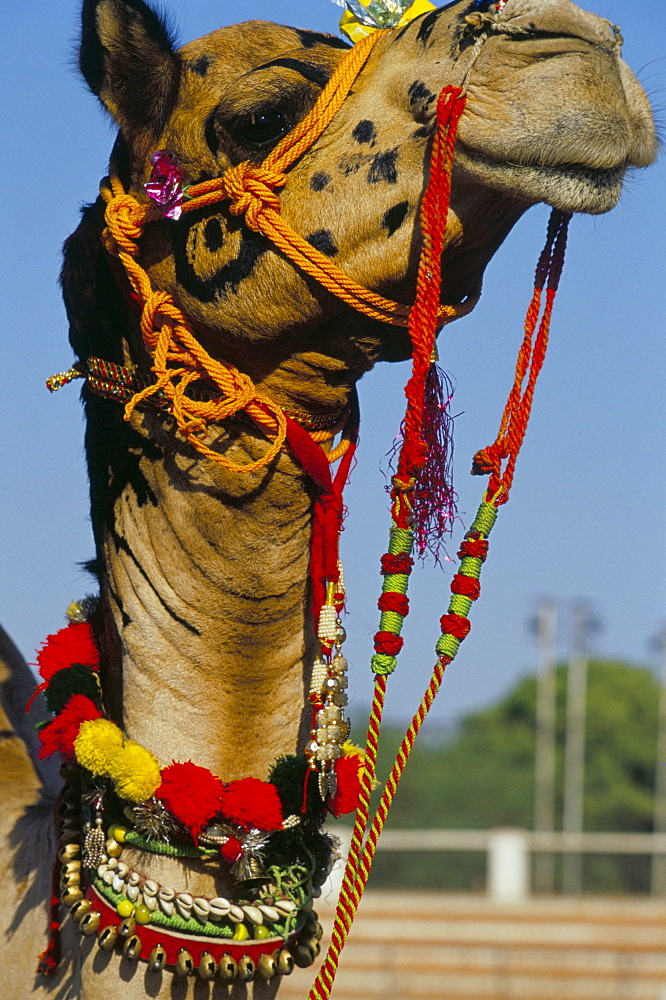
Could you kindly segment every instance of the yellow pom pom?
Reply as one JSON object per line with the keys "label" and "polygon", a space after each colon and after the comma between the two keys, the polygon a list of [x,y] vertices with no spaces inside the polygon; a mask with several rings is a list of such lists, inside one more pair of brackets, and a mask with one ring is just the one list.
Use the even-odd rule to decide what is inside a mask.
{"label": "yellow pom pom", "polygon": [[161,783],[161,775],[159,763],[154,755],[133,741],[127,739],[122,748],[115,755],[109,764],[108,775],[114,781],[118,795],[133,802],[142,802],[150,798]]}
{"label": "yellow pom pom", "polygon": [[[341,748],[344,757],[355,757],[359,759],[364,768],[366,765],[366,753],[365,751],[349,741],[346,741]],[[372,789],[378,788],[379,783],[376,779],[372,781]]]}
{"label": "yellow pom pom", "polygon": [[107,775],[110,761],[123,747],[123,738],[121,730],[111,721],[103,718],[82,722],[73,745],[78,763],[96,775]]}
{"label": "yellow pom pom", "polygon": [[342,745],[341,749],[344,757],[354,756],[360,758],[364,763],[366,756],[365,751],[349,741],[345,741]]}

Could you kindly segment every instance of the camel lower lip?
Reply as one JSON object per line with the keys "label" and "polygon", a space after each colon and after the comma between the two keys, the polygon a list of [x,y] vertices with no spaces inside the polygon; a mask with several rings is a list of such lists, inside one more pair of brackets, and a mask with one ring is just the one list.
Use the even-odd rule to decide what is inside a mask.
{"label": "camel lower lip", "polygon": [[596,214],[613,209],[619,198],[627,165],[624,161],[611,168],[597,168],[578,163],[541,164],[534,162],[521,163],[494,159],[458,141],[456,148],[458,165],[495,189],[504,190],[532,203],[543,201],[564,211]]}
{"label": "camel lower lip", "polygon": [[457,147],[457,152],[462,152],[469,161],[497,169],[505,169],[513,172],[518,170],[558,178],[584,178],[597,183],[606,187],[620,182],[627,168],[627,164],[623,162],[609,168],[596,168],[580,163],[567,163],[547,164],[534,162],[504,161],[490,157],[459,141]]}

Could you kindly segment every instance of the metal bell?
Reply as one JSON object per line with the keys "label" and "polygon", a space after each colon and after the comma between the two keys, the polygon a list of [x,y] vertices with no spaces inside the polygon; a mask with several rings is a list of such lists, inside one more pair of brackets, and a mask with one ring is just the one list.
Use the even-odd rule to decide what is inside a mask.
{"label": "metal bell", "polygon": [[127,938],[123,946],[123,956],[129,961],[135,961],[139,958],[141,950],[141,941],[138,935],[133,934]]}
{"label": "metal bell", "polygon": [[161,972],[166,964],[167,956],[165,949],[160,944],[156,944],[150,953],[148,960],[148,969],[152,972]]}
{"label": "metal bell", "polygon": [[259,858],[253,855],[242,855],[237,863],[237,871],[236,878],[237,884],[241,885],[245,889],[258,888],[270,882],[270,878],[267,874]]}
{"label": "metal bell", "polygon": [[278,974],[284,976],[289,975],[293,972],[294,966],[294,959],[291,953],[286,949],[284,949],[279,952],[277,962]]}
{"label": "metal bell", "polygon": [[250,981],[254,976],[256,969],[255,963],[249,955],[245,955],[238,961],[238,980],[245,982]]}
{"label": "metal bell", "polygon": [[175,966],[176,975],[182,978],[189,976],[194,972],[194,961],[191,954],[185,949],[181,949],[178,956]]}
{"label": "metal bell", "polygon": [[91,936],[97,933],[101,919],[101,915],[99,911],[90,911],[81,920],[79,924],[80,931],[86,936]]}
{"label": "metal bell", "polygon": [[266,981],[270,981],[277,975],[278,971],[277,963],[273,955],[265,953],[260,956],[257,968],[259,976]]}
{"label": "metal bell", "polygon": [[116,927],[112,925],[108,925],[102,930],[97,939],[97,943],[99,948],[104,951],[110,951],[113,949],[118,938],[118,935]]}
{"label": "metal bell", "polygon": [[90,900],[86,899],[80,899],[73,904],[70,910],[70,914],[73,920],[78,923],[89,913],[92,907]]}
{"label": "metal bell", "polygon": [[217,971],[217,964],[212,955],[208,952],[204,952],[201,956],[198,968],[199,977],[204,980],[211,980],[214,978]]}
{"label": "metal bell", "polygon": [[225,953],[220,960],[218,970],[218,978],[224,982],[231,982],[236,978],[237,972],[237,965],[231,954]]}

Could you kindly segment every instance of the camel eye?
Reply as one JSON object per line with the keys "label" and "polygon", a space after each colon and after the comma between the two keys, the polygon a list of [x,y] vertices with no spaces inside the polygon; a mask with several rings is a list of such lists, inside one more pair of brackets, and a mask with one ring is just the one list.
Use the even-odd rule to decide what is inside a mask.
{"label": "camel eye", "polygon": [[258,149],[275,143],[285,135],[292,127],[292,123],[288,115],[280,109],[272,109],[268,110],[253,112],[237,119],[229,129],[235,140],[243,145],[253,147]]}

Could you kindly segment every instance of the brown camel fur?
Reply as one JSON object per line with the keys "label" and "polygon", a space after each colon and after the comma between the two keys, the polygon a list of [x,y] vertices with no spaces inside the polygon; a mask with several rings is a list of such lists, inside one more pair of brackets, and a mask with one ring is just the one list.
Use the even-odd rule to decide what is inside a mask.
{"label": "brown camel fur", "polygon": [[[656,151],[648,100],[620,56],[617,30],[566,0],[509,0],[502,12],[460,0],[382,38],[344,105],[322,137],[292,168],[281,200],[283,217],[358,282],[402,302],[412,302],[420,239],[416,220],[431,137],[436,93],[446,84],[465,85],[468,97],[459,130],[443,265],[442,302],[474,304],[485,266],[524,210],[541,200],[568,212],[605,212],[616,204],[627,167],[648,165]],[[129,736],[154,751],[162,765],[191,758],[228,781],[251,774],[263,779],[276,756],[302,748],[307,729],[304,703],[314,646],[306,593],[313,486],[286,449],[269,467],[241,476],[203,459],[175,433],[171,417],[150,408],[138,409],[126,425],[119,405],[84,393],[91,499],[103,622],[103,679],[111,714]],[[111,164],[128,189],[141,197],[151,151],[168,147],[184,167],[187,183],[218,176],[231,164],[261,157],[309,110],[346,48],[335,38],[256,21],[224,28],[175,51],[163,23],[141,0],[84,0],[81,56],[83,75],[120,128]],[[410,354],[405,332],[350,312],[219,205],[147,227],[141,257],[155,287],[168,290],[182,307],[209,353],[235,363],[284,409],[317,416],[335,413],[347,404],[356,381],[379,360],[399,360]],[[46,939],[46,901],[55,840],[39,786],[56,787],[51,775],[38,774],[22,741],[10,736],[2,745],[3,904],[3,995],[14,1000],[43,995],[128,1000],[141,997],[273,996],[279,981],[234,986],[148,977],[145,968],[98,949],[66,923],[63,964],[52,981],[36,979],[33,967]],[[101,242],[103,206],[97,201],[66,245],[63,285],[74,350],[82,359],[93,354],[149,372],[134,313],[122,295]],[[226,884],[196,865],[134,852],[131,862],[156,880],[211,898]],[[209,444],[240,460],[263,454],[268,443],[246,420],[232,419],[209,430]],[[15,683],[26,685],[26,673],[8,646],[4,657]],[[27,726],[13,714],[12,721],[20,736]]]}

